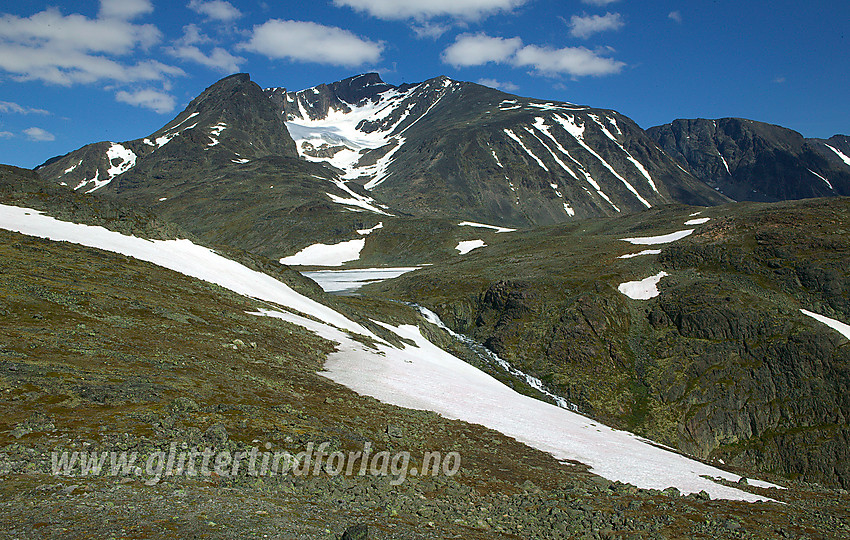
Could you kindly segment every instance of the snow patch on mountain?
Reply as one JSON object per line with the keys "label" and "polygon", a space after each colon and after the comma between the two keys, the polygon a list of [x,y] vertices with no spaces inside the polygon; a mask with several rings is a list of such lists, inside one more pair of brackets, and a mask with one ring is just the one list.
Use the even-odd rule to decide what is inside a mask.
{"label": "snow patch on mountain", "polygon": [[688,236],[694,232],[694,229],[688,229],[663,235],[644,237],[626,238],[620,239],[622,240],[637,245],[653,245],[669,243],[679,240]]}
{"label": "snow patch on mountain", "polygon": [[666,272],[662,271],[657,274],[638,281],[632,281],[623,283],[618,286],[619,292],[632,299],[637,300],[647,300],[658,296],[660,293],[657,288],[657,286],[661,279],[669,275]]}
{"label": "snow patch on mountain", "polygon": [[608,170],[625,185],[628,190],[647,208],[651,208],[651,204],[639,194],[635,188],[596,152],[587,145],[583,139],[585,129],[585,125],[579,126],[575,121],[573,116],[566,116],[554,115],[554,119],[569,133],[573,136],[576,141],[587,151],[599,160],[602,164]]}
{"label": "snow patch on mountain", "polygon": [[804,309],[799,309],[802,313],[826,325],[842,334],[845,338],[850,339],[850,325],[844,323],[835,319],[830,318]]}
{"label": "snow patch on mountain", "polygon": [[[397,153],[407,140],[402,134],[429,113],[451,87],[451,81],[441,84],[440,94],[430,106],[410,123],[410,118],[415,105],[410,99],[423,85],[418,85],[402,90],[391,88],[379,94],[377,99],[354,104],[346,103],[344,108],[330,108],[325,116],[320,118],[311,118],[305,106],[303,91],[296,94],[295,99],[298,103],[298,114],[291,113],[285,123],[296,144],[300,157],[315,162],[326,162],[344,171],[341,179],[348,180],[368,178],[364,186],[368,190],[380,185],[389,176],[388,169]],[[383,153],[375,159],[376,152]]]}
{"label": "snow patch on mountain", "polygon": [[[173,126],[167,129],[165,134],[155,139],[155,144],[156,148],[160,148],[169,142],[183,131],[196,127],[197,123],[185,128],[181,130],[176,129],[199,114],[198,112],[194,112],[184,119]],[[148,138],[143,141],[149,144],[151,144]]]}
{"label": "snow patch on mountain", "polygon": [[540,167],[544,169],[545,171],[550,172],[546,165],[531,151],[515,133],[511,130],[506,128],[507,129],[503,129],[504,133],[520,145],[523,150],[538,163]]}
{"label": "snow patch on mountain", "polygon": [[646,168],[628,152],[618,140],[614,136],[601,121],[597,115],[589,114],[588,116],[598,125],[606,136],[608,138],[616,144],[626,155],[626,157],[647,180],[651,188],[654,192],[658,193],[657,187]]}
{"label": "snow patch on mountain", "polygon": [[828,144],[824,143],[825,145],[826,146],[842,159],[843,162],[849,166],[850,166],[850,158],[838,149]]}
{"label": "snow patch on mountain", "polygon": [[218,145],[220,141],[218,139],[223,131],[227,128],[227,123],[221,122],[210,128],[209,136],[212,141],[206,147],[212,147]]}
{"label": "snow patch on mountain", "polygon": [[731,177],[731,174],[730,169],[728,163],[724,157],[720,152],[718,152],[718,156],[719,156],[727,172]]}
{"label": "snow patch on mountain", "polygon": [[712,218],[704,217],[702,218],[697,218],[689,220],[684,223],[684,225],[688,226],[701,225],[708,222]]}
{"label": "snow patch on mountain", "polygon": [[486,247],[485,241],[479,239],[475,239],[477,240],[460,241],[455,248],[459,253],[460,255],[464,255],[477,248]]}
{"label": "snow patch on mountain", "polygon": [[559,460],[572,460],[587,464],[592,472],[613,481],[628,483],[644,489],[664,489],[673,485],[685,495],[705,490],[713,498],[752,501],[768,499],[714,482],[712,478],[722,478],[734,484],[740,476],[704,464],[660,447],[648,440],[624,431],[615,430],[569,410],[518,393],[492,377],[441,349],[426,339],[418,327],[411,325],[381,325],[406,340],[399,349],[380,342],[372,350],[331,326],[286,313],[262,310],[256,314],[276,317],[303,326],[338,344],[337,351],[328,355],[323,375],[357,392],[397,406],[436,412],[447,418],[479,424],[502,433],[532,447],[549,453]]}
{"label": "snow patch on mountain", "polygon": [[73,171],[80,165],[81,165],[83,160],[81,159],[77,164],[73,165],[67,169],[65,169],[63,174],[67,174]]}
{"label": "snow patch on mountain", "polygon": [[811,173],[827,184],[828,187],[832,190],[834,190],[833,186],[829,180],[828,180],[824,177],[811,169],[808,169]]}
{"label": "snow patch on mountain", "polygon": [[344,263],[354,261],[359,259],[360,253],[365,245],[365,239],[356,239],[335,244],[325,244],[319,243],[306,247],[295,254],[287,257],[281,258],[279,262],[282,264],[300,266],[342,266]]}
{"label": "snow patch on mountain", "polygon": [[635,257],[647,255],[657,255],[661,253],[661,249],[647,249],[649,250],[644,250],[640,252],[636,253],[627,254],[616,257],[622,259],[634,258]]}
{"label": "snow patch on mountain", "polygon": [[122,174],[135,166],[137,157],[135,153],[131,150],[118,143],[112,143],[110,147],[106,152],[110,167],[107,171],[109,177],[106,183],[112,180],[116,176]]}
{"label": "snow patch on mountain", "polygon": [[458,226],[466,226],[482,228],[491,229],[498,233],[511,232],[515,232],[516,229],[484,224],[468,221],[458,223]]}
{"label": "snow patch on mountain", "polygon": [[364,229],[358,229],[356,232],[361,235],[368,235],[378,229],[383,228],[383,222],[380,222],[374,226],[370,228]]}

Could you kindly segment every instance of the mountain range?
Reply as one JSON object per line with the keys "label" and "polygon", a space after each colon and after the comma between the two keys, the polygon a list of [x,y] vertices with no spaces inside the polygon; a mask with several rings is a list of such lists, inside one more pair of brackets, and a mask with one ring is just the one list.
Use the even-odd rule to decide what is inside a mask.
{"label": "mountain range", "polygon": [[[850,532],[847,500],[850,397],[850,242],[850,136],[808,140],[792,130],[741,118],[680,120],[645,130],[618,111],[523,97],[444,77],[394,87],[371,72],[309,89],[262,88],[240,73],[215,82],[159,130],[130,141],[91,143],[29,171],[0,165],[0,219],[4,224],[3,336],[6,430],[0,466],[24,476],[40,470],[39,452],[77,438],[94,447],[135,444],[150,453],[163,439],[215,443],[236,450],[266,439],[294,451],[302,444],[331,440],[332,448],[357,449],[368,440],[390,449],[456,448],[469,460],[461,479],[420,479],[400,487],[324,476],[305,482],[240,477],[211,484],[168,479],[195,500],[221,487],[210,508],[233,534],[248,527],[224,507],[246,499],[256,515],[267,511],[260,498],[290,494],[298,519],[273,523],[283,531],[297,521],[305,538],[337,537],[324,523],[367,521],[377,538],[430,536],[476,538],[562,538],[608,531],[667,537],[840,536]],[[41,520],[75,502],[42,494],[34,477],[15,476],[25,493],[37,493]],[[127,494],[106,487],[97,504],[152,501],[148,487],[131,485]],[[328,295],[326,281],[360,270],[357,292]],[[638,473],[655,450],[663,452],[655,473]],[[115,528],[81,526],[76,533],[116,534]],[[785,503],[709,501],[710,497],[777,500]],[[24,507],[13,503],[11,514],[28,523]],[[174,526],[185,535],[196,526],[185,520]],[[683,455],[687,472],[669,473]],[[37,527],[12,523],[22,537]],[[114,421],[96,433],[99,414]]]}

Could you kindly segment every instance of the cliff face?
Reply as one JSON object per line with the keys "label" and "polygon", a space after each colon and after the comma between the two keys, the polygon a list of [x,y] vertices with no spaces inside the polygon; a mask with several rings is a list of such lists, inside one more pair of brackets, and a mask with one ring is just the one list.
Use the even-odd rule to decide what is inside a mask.
{"label": "cliff face", "polygon": [[696,119],[675,121],[669,124],[651,128],[646,131],[662,149],[688,166],[700,180],[733,199],[741,201],[776,201],[829,196],[850,196],[850,158],[844,159],[847,155],[846,136],[836,136],[829,140],[807,139],[795,131],[777,126],[740,118],[724,118],[716,120]]}

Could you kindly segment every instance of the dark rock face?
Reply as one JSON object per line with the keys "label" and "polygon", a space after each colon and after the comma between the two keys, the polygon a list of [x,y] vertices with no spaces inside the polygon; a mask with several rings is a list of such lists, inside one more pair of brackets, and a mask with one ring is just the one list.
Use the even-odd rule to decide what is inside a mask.
{"label": "dark rock face", "polygon": [[806,139],[796,132],[782,127],[744,119],[725,118],[716,120],[676,120],[672,123],[647,129],[647,133],[665,151],[690,167],[701,180],[734,200],[745,201],[775,201],[841,195],[850,195],[850,158],[845,161],[840,154],[848,155],[850,145],[846,136],[836,136],[828,140]]}

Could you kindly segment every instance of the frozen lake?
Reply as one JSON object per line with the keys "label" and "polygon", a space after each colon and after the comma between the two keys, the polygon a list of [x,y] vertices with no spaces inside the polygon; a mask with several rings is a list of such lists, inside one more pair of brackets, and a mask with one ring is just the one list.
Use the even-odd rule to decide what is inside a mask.
{"label": "frozen lake", "polygon": [[377,268],[342,270],[328,270],[304,272],[302,274],[318,283],[325,292],[336,294],[351,294],[364,285],[370,283],[378,282],[397,277],[405,273],[418,269],[420,267],[397,267],[395,268]]}

